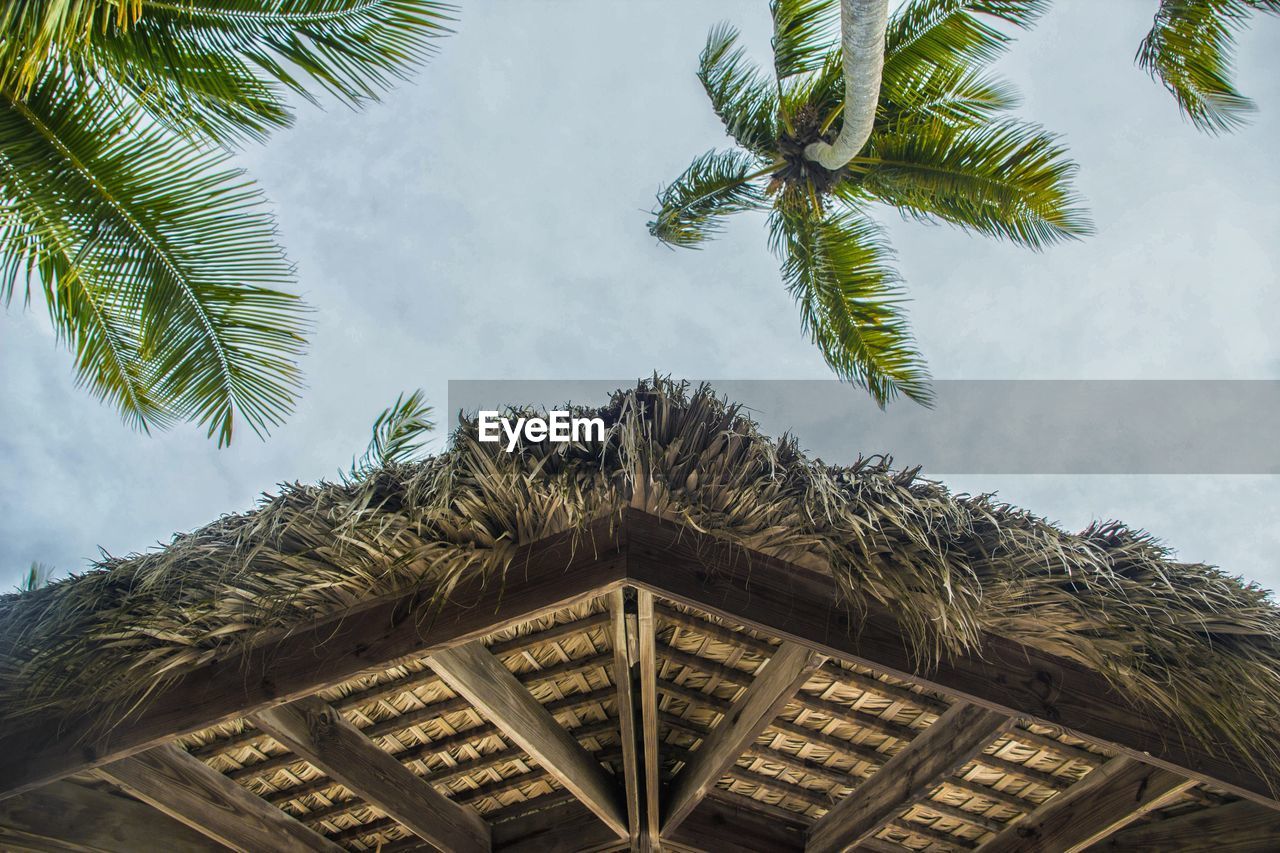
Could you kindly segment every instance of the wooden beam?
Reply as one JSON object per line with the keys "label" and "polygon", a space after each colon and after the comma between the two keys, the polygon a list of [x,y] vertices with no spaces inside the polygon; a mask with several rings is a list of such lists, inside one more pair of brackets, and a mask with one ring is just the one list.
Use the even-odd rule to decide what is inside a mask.
{"label": "wooden beam", "polygon": [[643,821],[643,804],[641,779],[642,747],[640,740],[640,725],[637,718],[633,676],[633,662],[638,668],[639,648],[638,614],[634,611],[628,614],[627,590],[617,589],[610,594],[611,634],[613,669],[622,753],[623,785],[627,808],[627,822],[630,845],[638,850]]}
{"label": "wooden beam", "polygon": [[522,747],[549,773],[574,794],[621,838],[629,838],[625,809],[612,780],[606,772],[523,686],[515,676],[478,641],[430,655],[427,662],[453,690],[466,698],[485,718],[499,727],[509,739]]}
{"label": "wooden beam", "polygon": [[45,851],[95,851],[99,853],[133,853],[140,850],[162,850],[168,853],[226,853],[224,846],[159,813],[152,807],[124,795],[66,781],[62,781],[0,803],[0,850],[25,849]]}
{"label": "wooden beam", "polygon": [[580,539],[567,532],[518,548],[500,585],[477,575],[462,580],[436,618],[422,619],[433,592],[425,588],[379,599],[311,627],[298,626],[281,639],[199,667],[157,691],[123,720],[101,712],[71,719],[50,719],[30,728],[0,732],[0,799],[169,741],[173,738],[295,700],[368,672],[385,669],[401,659],[466,642],[600,593],[622,582],[625,575],[624,535],[606,518],[590,526]]}
{"label": "wooden beam", "polygon": [[1101,674],[1080,664],[995,635],[986,635],[971,653],[949,656],[926,671],[920,670],[907,633],[888,607],[868,599],[856,612],[843,605],[840,590],[830,575],[739,547],[679,524],[632,510],[626,514],[628,581],[661,597],[843,659],[1007,715],[1026,717],[1171,771],[1203,781],[1272,808],[1280,809],[1280,773],[1267,775],[1253,758],[1226,744],[1205,744],[1184,724],[1153,707],[1137,705],[1111,687]]}
{"label": "wooden beam", "polygon": [[981,847],[982,853],[1075,853],[1105,839],[1148,812],[1161,806],[1196,783],[1184,777],[1119,756],[1108,762],[1065,791],[1055,796]]}
{"label": "wooden beam", "polygon": [[642,841],[642,848],[656,847],[660,831],[661,797],[660,764],[660,735],[657,684],[656,634],[655,605],[653,595],[646,590],[637,590],[639,678],[641,693],[641,714],[643,762],[644,831]]}
{"label": "wooden beam", "polygon": [[944,779],[979,753],[1014,722],[1010,717],[964,703],[957,703],[892,757],[873,775],[837,804],[810,829],[807,853],[839,853],[864,841],[907,808],[925,797]]}
{"label": "wooden beam", "polygon": [[619,847],[619,838],[588,809],[575,798],[493,825],[493,849],[502,853],[588,853],[592,851],[613,850]]}
{"label": "wooden beam", "polygon": [[1216,806],[1123,829],[1107,840],[1087,848],[1090,853],[1149,853],[1153,851],[1178,851],[1182,853],[1274,853],[1280,834],[1280,813],[1248,801],[1238,801],[1226,805]]}
{"label": "wooden beam", "polygon": [[776,649],[762,671],[693,754],[689,762],[674,779],[661,819],[661,833],[664,837],[674,831],[702,800],[706,793],[752,744],[755,739],[781,712],[825,658],[800,645],[785,643]]}
{"label": "wooden beam", "polygon": [[731,804],[721,799],[708,796],[692,812],[664,841],[692,850],[721,851],[730,849],[747,853],[802,853],[805,841],[804,818],[793,814],[789,820],[748,807]]}
{"label": "wooden beam", "polygon": [[199,832],[234,850],[250,853],[267,850],[289,853],[305,851],[341,852],[342,848],[175,746],[166,745],[102,766],[100,774],[130,794]]}
{"label": "wooden beam", "polygon": [[313,696],[261,712],[253,717],[254,724],[290,750],[405,827],[442,853],[484,853],[490,849],[489,826],[477,813],[450,800],[403,765],[398,758],[381,749],[322,699]]}

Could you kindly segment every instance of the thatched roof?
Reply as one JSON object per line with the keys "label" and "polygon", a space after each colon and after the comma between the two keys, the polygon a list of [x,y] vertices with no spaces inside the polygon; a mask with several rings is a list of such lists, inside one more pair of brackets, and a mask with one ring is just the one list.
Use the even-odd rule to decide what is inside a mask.
{"label": "thatched roof", "polygon": [[388,594],[421,587],[441,604],[454,584],[479,573],[498,580],[519,545],[636,508],[796,564],[832,573],[851,609],[872,601],[891,605],[909,634],[921,668],[975,647],[983,634],[993,634],[1082,663],[1101,674],[1137,704],[1178,718],[1206,742],[1227,741],[1266,768],[1280,764],[1280,611],[1263,590],[1209,566],[1177,562],[1155,539],[1118,523],[1096,524],[1076,534],[987,496],[960,495],[877,457],[838,467],[807,458],[793,438],[765,438],[739,408],[711,392],[659,381],[620,393],[596,412],[609,425],[605,444],[525,444],[513,453],[476,439],[473,425],[463,425],[445,452],[419,463],[378,470],[357,481],[285,486],[252,511],[223,518],[154,552],[104,561],[86,573],[0,600],[0,722],[7,727],[92,708],[132,706],[167,681],[197,665]]}

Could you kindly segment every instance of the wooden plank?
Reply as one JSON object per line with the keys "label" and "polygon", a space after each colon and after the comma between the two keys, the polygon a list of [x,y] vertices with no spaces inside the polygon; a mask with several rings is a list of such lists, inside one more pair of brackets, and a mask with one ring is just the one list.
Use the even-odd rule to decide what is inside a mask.
{"label": "wooden plank", "polygon": [[811,853],[839,853],[871,837],[883,826],[912,804],[925,798],[942,780],[971,759],[1014,722],[1010,717],[965,703],[957,703],[892,757],[873,775],[837,804],[810,829],[807,851]]}
{"label": "wooden plank", "polygon": [[25,791],[75,772],[145,750],[179,736],[297,699],[367,672],[385,669],[401,659],[478,638],[506,626],[576,602],[622,581],[626,570],[622,535],[607,518],[591,526],[577,546],[567,533],[519,547],[500,585],[479,577],[465,578],[451,596],[451,603],[435,619],[420,618],[432,592],[423,588],[373,601],[310,627],[300,626],[278,640],[196,668],[172,684],[161,687],[124,720],[91,714],[71,719],[51,719],[31,728],[0,732],[0,798]]}
{"label": "wooden plank", "polygon": [[311,830],[284,812],[251,793],[176,746],[166,745],[102,766],[100,774],[130,794],[199,832],[234,850],[250,853],[266,850],[288,853],[310,851],[341,852],[341,847]]}
{"label": "wooden plank", "polygon": [[322,699],[313,696],[261,712],[253,717],[254,724],[297,755],[323,771],[330,777],[443,853],[483,853],[490,849],[489,826],[477,813],[451,801],[403,765],[398,758],[381,749]]}
{"label": "wooden plank", "polygon": [[1101,674],[1080,664],[998,636],[985,635],[979,647],[967,654],[950,656],[921,672],[906,634],[890,609],[871,599],[855,614],[841,604],[840,589],[829,575],[742,548],[641,512],[631,511],[626,517],[628,582],[669,600],[697,608],[760,632],[773,635],[1001,713],[1026,717],[1163,768],[1220,787],[1271,808],[1280,809],[1280,773],[1268,777],[1249,756],[1225,744],[1203,744],[1185,725],[1153,707],[1138,707],[1112,688]]}
{"label": "wooden plank", "polygon": [[1125,828],[1108,839],[1086,849],[1091,853],[1149,853],[1153,851],[1178,851],[1182,853],[1274,853],[1280,834],[1280,813],[1247,801],[1240,801]]}
{"label": "wooden plank", "polygon": [[620,842],[616,835],[588,809],[574,798],[495,824],[493,828],[493,849],[502,853],[581,853],[617,849]]}
{"label": "wooden plank", "polygon": [[747,749],[755,739],[779,714],[825,658],[800,645],[785,643],[775,651],[763,669],[718,725],[709,734],[684,768],[675,778],[661,817],[661,836],[669,835],[692,812],[708,791]]}
{"label": "wooden plank", "polygon": [[637,612],[627,613],[627,591],[618,588],[610,594],[611,634],[614,679],[616,688],[623,770],[623,789],[626,801],[628,833],[631,847],[636,850],[639,846],[643,819],[640,775],[641,757],[640,728],[636,712],[636,697],[633,690],[633,663],[638,667],[639,641]]}
{"label": "wooden plank", "polygon": [[130,797],[66,781],[61,781],[0,803],[0,849],[62,850],[91,851],[98,853],[133,853],[140,850],[163,850],[169,853],[212,853],[227,850],[224,846]]}
{"label": "wooden plank", "polygon": [[660,831],[661,800],[660,761],[660,736],[657,685],[655,598],[646,590],[637,590],[639,675],[641,694],[641,713],[643,761],[644,830],[641,847],[646,848],[656,846]]}
{"label": "wooden plank", "polygon": [[1120,756],[1110,761],[1065,791],[1055,796],[980,848],[985,853],[1076,853],[1110,836],[1146,813],[1164,804],[1196,783],[1184,777]]}
{"label": "wooden plank", "polygon": [[687,849],[703,851],[722,851],[730,849],[747,853],[801,853],[804,849],[805,836],[803,818],[794,814],[791,820],[781,819],[753,808],[731,804],[720,798],[708,796],[692,812],[664,841]]}
{"label": "wooden plank", "polygon": [[537,763],[574,794],[621,838],[629,838],[625,807],[621,802],[613,782],[604,770],[523,686],[510,671],[477,640],[465,645],[433,654],[428,659],[429,664],[453,690],[466,698],[485,718],[499,727],[509,739],[524,748]]}

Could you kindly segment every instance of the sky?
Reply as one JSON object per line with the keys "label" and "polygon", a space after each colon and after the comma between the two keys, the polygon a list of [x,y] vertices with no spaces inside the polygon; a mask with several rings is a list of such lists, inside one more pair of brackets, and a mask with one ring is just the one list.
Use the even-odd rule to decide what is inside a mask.
{"label": "sky", "polygon": [[[699,153],[728,143],[693,74],[707,29],[722,19],[738,24],[757,59],[767,62],[769,22],[765,0],[475,0],[462,3],[455,32],[414,79],[363,111],[302,106],[296,126],[237,156],[272,199],[283,244],[298,267],[298,289],[315,309],[315,329],[304,365],[308,386],[293,417],[264,443],[245,430],[223,451],[192,425],[140,436],[74,384],[70,356],[56,344],[41,305],[11,306],[0,328],[0,589],[10,589],[34,560],[63,572],[84,570],[101,550],[117,555],[145,550],[229,512],[244,511],[278,483],[333,477],[364,449],[372,419],[402,391],[420,387],[443,410],[449,379],[557,379],[649,376],[737,379],[822,379],[831,374],[807,340],[766,245],[763,217],[739,215],[717,241],[694,253],[659,247],[644,228],[656,191]],[[1060,2],[997,66],[1024,94],[1019,113],[1061,134],[1081,168],[1077,181],[1099,230],[1095,237],[1039,254],[877,210],[899,255],[916,336],[936,378],[949,379],[1280,379],[1280,346],[1272,330],[1280,309],[1274,201],[1280,188],[1280,165],[1268,151],[1280,135],[1280,19],[1262,18],[1242,37],[1237,82],[1262,108],[1249,127],[1229,137],[1206,137],[1182,120],[1171,99],[1131,62],[1156,6],[1154,0]],[[1072,528],[1113,516],[1148,529],[1188,559],[1210,562],[1273,589],[1280,588],[1280,476],[1069,476],[985,474],[946,478],[958,490],[991,491]],[[764,412],[766,428],[787,428],[787,412]]]}

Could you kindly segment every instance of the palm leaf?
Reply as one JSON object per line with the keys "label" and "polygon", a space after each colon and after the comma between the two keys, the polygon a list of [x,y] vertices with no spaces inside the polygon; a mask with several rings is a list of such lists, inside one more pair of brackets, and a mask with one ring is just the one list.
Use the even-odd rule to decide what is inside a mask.
{"label": "palm leaf", "polygon": [[1139,65],[1162,83],[1174,96],[1181,110],[1199,129],[1212,133],[1228,132],[1240,126],[1255,108],[1253,102],[1236,90],[1232,81],[1235,31],[1243,29],[1254,10],[1280,14],[1280,0],[1162,0],[1152,28],[1141,43],[1137,58]]}
{"label": "palm leaf", "polygon": [[403,394],[399,395],[393,405],[384,410],[375,421],[370,442],[363,457],[352,466],[353,475],[360,476],[374,469],[412,461],[425,444],[425,434],[436,427],[431,419],[432,408],[425,404],[425,393],[420,388],[407,397]]}
{"label": "palm leaf", "polygon": [[873,136],[863,157],[854,160],[848,189],[839,190],[851,200],[860,201],[862,192],[924,219],[939,219],[992,236],[1003,238],[1037,249],[1067,239],[1077,238],[1091,232],[1091,225],[1069,183],[1077,168],[1054,138],[1034,125],[1010,120],[984,127],[958,129],[940,121],[902,126]]}
{"label": "palm leaf", "polygon": [[725,125],[726,131],[739,145],[759,156],[766,157],[774,150],[777,135],[775,125],[778,103],[772,84],[760,77],[756,69],[748,65],[743,49],[737,45],[738,30],[726,24],[721,24],[712,29],[700,57],[698,75],[717,115]]}
{"label": "palm leaf", "polygon": [[51,58],[80,49],[97,34],[108,28],[127,30],[141,15],[141,0],[10,0],[0,7],[0,87],[19,93],[25,92],[49,69]]}
{"label": "palm leaf", "polygon": [[32,561],[27,572],[22,578],[17,588],[19,593],[28,593],[33,592],[46,586],[51,582],[54,569],[51,565]]}
{"label": "palm leaf", "polygon": [[1022,27],[1029,27],[1049,7],[1049,0],[911,0],[891,16],[886,34],[886,54],[882,85],[900,88],[907,85],[909,77],[928,66],[970,70],[994,61],[1007,49],[1011,37],[981,17]]}
{"label": "palm leaf", "polygon": [[178,55],[237,57],[305,97],[314,98],[305,82],[308,78],[330,93],[353,105],[369,100],[431,55],[435,38],[448,32],[446,26],[453,7],[431,0],[142,0],[149,35]]}
{"label": "palm leaf", "polygon": [[773,47],[775,72],[780,84],[789,77],[817,70],[826,63],[828,56],[839,40],[839,0],[771,0],[770,7],[774,24]]}
{"label": "palm leaf", "polygon": [[[302,309],[297,299],[277,289],[292,283],[292,271],[273,239],[274,224],[257,192],[238,171],[226,168],[224,152],[200,150],[147,121],[137,110],[124,113],[78,91],[63,75],[47,75],[20,101],[9,95],[0,116],[0,147],[6,161],[4,195],[21,224],[5,232],[4,269],[36,268],[53,294],[51,309],[64,330],[93,306],[102,306],[98,346],[72,338],[82,379],[141,424],[161,421],[145,400],[166,400],[166,415],[203,423],[222,445],[231,441],[235,419],[242,418],[261,435],[290,412],[299,383],[295,360],[304,347]],[[125,384],[139,392],[139,401],[125,401]]]}
{"label": "palm leaf", "polygon": [[771,246],[783,261],[782,277],[801,308],[803,326],[832,369],[844,379],[864,387],[882,407],[901,393],[926,405],[931,399],[927,372],[912,339],[902,309],[904,299],[899,278],[890,265],[892,254],[876,224],[853,212],[829,212],[821,216],[798,216],[775,211],[770,218]]}
{"label": "palm leaf", "polygon": [[764,199],[763,190],[755,183],[755,179],[768,170],[759,170],[750,155],[740,151],[717,152],[711,151],[698,157],[679,178],[659,194],[658,206],[648,227],[651,234],[666,244],[694,248],[721,230],[724,217],[735,212],[762,208]]}
{"label": "palm leaf", "polygon": [[992,123],[1003,113],[1015,108],[1019,101],[1016,91],[1010,84],[979,72],[957,67],[925,65],[910,74],[899,75],[889,83],[882,85],[880,105],[883,126],[891,126],[900,121],[920,122],[934,120],[956,127],[976,127]]}
{"label": "palm leaf", "polygon": [[239,56],[205,45],[201,40],[188,37],[173,20],[142,19],[128,32],[114,29],[94,40],[88,49],[74,58],[82,74],[97,81],[105,94],[113,92],[146,109],[155,119],[176,132],[206,137],[222,143],[234,143],[247,139],[262,141],[271,130],[289,126],[294,118],[282,87]]}

